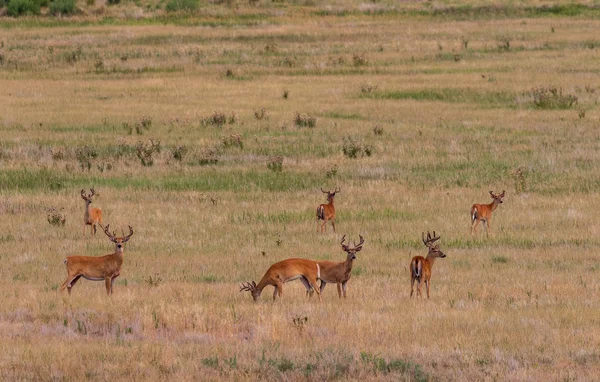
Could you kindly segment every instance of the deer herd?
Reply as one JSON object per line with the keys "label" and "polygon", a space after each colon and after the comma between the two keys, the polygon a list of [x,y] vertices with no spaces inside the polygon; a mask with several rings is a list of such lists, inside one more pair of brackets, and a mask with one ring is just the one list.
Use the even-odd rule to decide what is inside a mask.
{"label": "deer herd", "polygon": [[[344,235],[340,243],[343,251],[348,255],[344,262],[336,262],[295,258],[284,260],[271,265],[257,285],[255,281],[240,284],[240,292],[249,290],[254,301],[257,302],[264,288],[269,285],[274,287],[273,300],[283,295],[283,283],[299,279],[306,289],[307,296],[311,297],[316,292],[320,302],[327,283],[336,283],[339,298],[346,297],[347,284],[351,276],[353,263],[356,259],[356,253],[362,250],[365,239],[359,234],[359,243],[350,247],[349,243],[345,244],[346,236]],[[99,257],[89,256],[69,256],[63,261],[67,270],[67,277],[60,288],[61,292],[66,288],[70,296],[72,288],[81,277],[93,281],[104,281],[107,294],[112,295],[115,278],[119,277],[123,259],[124,245],[134,233],[133,228],[129,225],[129,234],[117,237],[115,232],[110,232],[108,223],[104,228],[102,224],[102,209],[91,207],[92,199],[96,194],[93,187],[88,195],[81,189],[81,196],[85,202],[84,223],[84,237],[86,233],[86,226],[90,225],[90,234],[96,235],[96,225],[100,226],[106,235],[115,245],[114,253]],[[445,258],[446,256],[435,243],[440,238],[433,230],[433,236],[430,232],[422,233],[422,241],[428,250],[427,256],[414,256],[410,263],[411,287],[410,298],[414,293],[414,284],[417,283],[417,295],[422,297],[421,288],[424,282],[428,299],[430,295],[430,283],[433,265],[436,258]],[[493,201],[489,204],[473,204],[470,211],[472,235],[476,234],[479,222],[483,222],[488,236],[492,214],[503,201],[505,194],[504,190],[499,194],[489,191]],[[327,222],[331,222],[335,234],[335,215],[334,199],[336,194],[340,193],[340,189],[336,187],[333,192],[321,189],[327,196],[328,203],[319,205],[316,212],[317,232],[324,233]]]}

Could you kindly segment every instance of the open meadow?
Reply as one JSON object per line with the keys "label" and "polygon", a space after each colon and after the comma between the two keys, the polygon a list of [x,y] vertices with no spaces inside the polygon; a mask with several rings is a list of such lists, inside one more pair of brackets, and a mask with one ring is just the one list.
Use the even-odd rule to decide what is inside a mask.
{"label": "open meadow", "polygon": [[[504,6],[485,1],[456,2],[383,1],[211,2],[188,14],[156,11],[161,3],[78,4],[83,12],[72,17],[34,16],[0,19],[0,380],[233,380],[588,381],[600,377],[600,195],[600,3],[511,2]],[[345,300],[338,298],[335,284],[309,299],[300,281],[285,284],[283,297],[274,303],[269,286],[256,304],[248,292],[239,292],[241,282],[259,281],[271,264],[294,257],[343,262],[347,258],[339,243],[343,235],[357,243],[361,234],[366,241],[354,264]],[[72,255],[102,256],[116,248],[100,228],[95,237],[84,235],[82,189],[95,189],[92,206],[102,208],[104,222],[119,233],[130,225],[135,232],[124,248],[124,263],[109,298],[103,282],[79,281],[70,295],[59,290],[66,276],[64,257]],[[428,253],[420,234],[431,230],[442,236],[438,243],[448,257],[435,261],[429,298],[410,298],[410,258]],[[471,236],[469,212],[472,203],[491,203],[490,190],[507,195],[494,213],[489,239],[480,223],[478,235]],[[316,208],[335,187],[342,189],[335,199],[337,232],[317,233]]]}

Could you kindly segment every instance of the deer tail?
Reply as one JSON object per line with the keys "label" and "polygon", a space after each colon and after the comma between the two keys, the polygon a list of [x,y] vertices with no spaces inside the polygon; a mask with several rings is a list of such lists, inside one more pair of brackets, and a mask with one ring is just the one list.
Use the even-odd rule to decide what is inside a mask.
{"label": "deer tail", "polygon": [[422,267],[422,263],[419,258],[418,260],[414,260],[411,265],[412,267],[412,272],[415,278],[420,278],[421,276]]}
{"label": "deer tail", "polygon": [[473,206],[471,209],[471,220],[472,224],[477,218],[477,215],[478,211],[476,206]]}
{"label": "deer tail", "polygon": [[324,220],[324,207],[325,206],[321,205],[317,208],[317,219],[320,220]]}
{"label": "deer tail", "polygon": [[65,264],[66,266],[68,259],[66,258],[63,260],[63,264]]}

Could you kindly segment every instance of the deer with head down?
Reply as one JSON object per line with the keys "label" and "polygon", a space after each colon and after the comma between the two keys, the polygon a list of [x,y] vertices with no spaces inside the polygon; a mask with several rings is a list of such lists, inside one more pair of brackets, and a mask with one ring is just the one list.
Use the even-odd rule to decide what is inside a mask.
{"label": "deer with head down", "polygon": [[[331,221],[334,233],[335,233],[335,217],[334,196],[341,191],[336,186],[334,192],[326,191],[321,188],[322,192],[327,194],[328,203],[319,205],[317,209],[316,215],[317,225],[317,232],[319,232],[319,224],[322,233],[325,231],[326,225],[328,221]],[[320,220],[324,220],[322,224],[320,224]]]}
{"label": "deer with head down", "polygon": [[95,195],[95,191],[92,187],[90,190],[90,194],[86,195],[83,189],[81,191],[81,197],[85,202],[84,225],[84,229],[83,233],[85,237],[86,226],[90,225],[91,230],[91,234],[95,235],[97,230],[96,227],[97,224],[102,225],[102,210],[99,208],[91,208],[92,201],[92,197]]}
{"label": "deer with head down", "polygon": [[109,225],[103,228],[105,233],[112,242],[115,243],[115,253],[100,257],[86,256],[69,256],[63,261],[66,266],[68,274],[60,289],[62,291],[66,288],[70,296],[72,288],[81,277],[91,281],[104,281],[106,289],[108,295],[112,294],[115,279],[119,276],[123,260],[123,254],[124,244],[129,241],[134,232],[131,226],[129,226],[130,232],[127,236],[123,233],[122,237],[117,237],[115,232],[109,233]]}
{"label": "deer with head down", "polygon": [[441,238],[436,235],[434,230],[433,234],[433,238],[428,231],[426,239],[423,232],[422,234],[422,240],[424,244],[428,249],[428,254],[426,258],[419,256],[413,257],[410,264],[411,278],[411,291],[410,296],[413,297],[414,287],[414,282],[417,281],[417,295],[422,297],[421,290],[422,283],[425,282],[428,299],[430,295],[430,281],[433,264],[436,258],[444,258],[447,256],[440,250],[438,245],[434,245],[434,242]]}
{"label": "deer with head down", "polygon": [[273,302],[278,294],[281,299],[283,292],[283,284],[300,278],[304,284],[317,291],[319,295],[319,301],[321,301],[320,292],[317,287],[317,279],[319,278],[320,268],[316,262],[311,260],[298,258],[292,258],[271,265],[258,284],[254,282],[242,283],[240,287],[240,292],[245,291],[249,291],[253,298],[254,302],[257,302],[264,288],[270,285],[274,286]]}

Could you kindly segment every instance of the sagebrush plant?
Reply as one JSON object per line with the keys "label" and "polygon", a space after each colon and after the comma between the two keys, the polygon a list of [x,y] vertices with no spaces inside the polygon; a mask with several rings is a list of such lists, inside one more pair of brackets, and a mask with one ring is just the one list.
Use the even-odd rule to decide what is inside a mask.
{"label": "sagebrush plant", "polygon": [[184,158],[187,154],[189,150],[186,146],[182,145],[178,145],[180,146],[174,146],[170,148],[171,157],[175,160],[179,162],[182,162]]}
{"label": "sagebrush plant", "polygon": [[261,107],[260,109],[256,109],[254,112],[254,116],[257,121],[262,121],[260,120],[268,119],[268,113],[265,107]]}
{"label": "sagebrush plant", "polygon": [[551,86],[540,86],[531,88],[526,94],[531,97],[535,107],[543,109],[568,109],[574,106],[578,101],[578,97],[574,95],[564,93],[562,87],[550,85]]}
{"label": "sagebrush plant", "polygon": [[344,155],[350,158],[358,158],[366,156],[368,157],[372,155],[374,149],[370,145],[366,145],[362,142],[358,141],[352,137],[344,137],[342,145],[342,151]]}
{"label": "sagebrush plant", "polygon": [[294,122],[295,126],[300,127],[307,127],[312,128],[316,127],[316,125],[317,121],[315,116],[309,113],[300,113],[296,112],[294,116]]}
{"label": "sagebrush plant", "polygon": [[53,226],[64,227],[66,222],[66,217],[63,211],[65,209],[63,208],[60,209],[52,208],[48,211],[47,216],[47,220],[49,224]]}
{"label": "sagebrush plant", "polygon": [[53,0],[50,4],[49,10],[52,15],[70,15],[74,14],[77,10],[76,4],[76,0]]}
{"label": "sagebrush plant", "polygon": [[152,166],[154,165],[155,155],[161,152],[161,144],[160,140],[151,139],[145,143],[141,141],[138,142],[136,146],[136,154],[142,165],[146,167]]}
{"label": "sagebrush plant", "polygon": [[243,141],[241,135],[237,134],[232,134],[226,137],[221,137],[221,140],[225,148],[236,147],[240,148],[241,150],[243,147]]}
{"label": "sagebrush plant", "polygon": [[79,163],[81,170],[90,170],[95,159],[98,158],[98,152],[95,148],[85,145],[76,149],[76,158]]}
{"label": "sagebrush plant", "polygon": [[283,170],[283,166],[284,158],[281,156],[269,156],[267,160],[267,168],[272,171],[276,172],[280,172]]}

